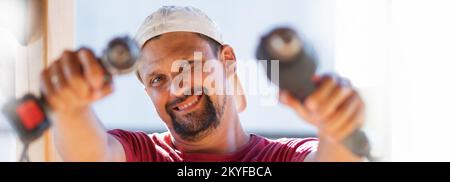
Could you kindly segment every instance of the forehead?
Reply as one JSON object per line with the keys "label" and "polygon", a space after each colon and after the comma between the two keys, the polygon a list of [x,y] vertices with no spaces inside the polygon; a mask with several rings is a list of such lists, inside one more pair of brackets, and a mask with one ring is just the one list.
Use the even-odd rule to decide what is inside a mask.
{"label": "forehead", "polygon": [[142,79],[144,82],[148,75],[151,75],[155,72],[164,72],[170,70],[171,66],[174,61],[183,60],[194,60],[194,52],[201,52],[203,60],[215,59],[214,54],[211,49],[207,41],[202,38],[196,33],[182,32],[174,32],[172,33],[167,33],[160,36],[147,42],[142,49],[141,63],[138,70],[141,79]]}
{"label": "forehead", "polygon": [[204,57],[210,51],[208,43],[197,34],[193,33],[185,32],[173,32],[171,33],[167,33],[147,42],[142,49],[143,57],[144,62],[149,63],[154,63],[162,61],[167,62],[171,60],[173,61],[181,59],[187,59],[194,56],[194,52],[202,52]]}

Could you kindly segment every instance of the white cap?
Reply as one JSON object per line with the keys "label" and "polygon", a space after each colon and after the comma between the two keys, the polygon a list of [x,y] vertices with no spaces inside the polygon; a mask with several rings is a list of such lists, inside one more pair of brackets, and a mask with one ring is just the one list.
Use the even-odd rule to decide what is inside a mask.
{"label": "white cap", "polygon": [[155,37],[166,33],[175,32],[188,32],[199,33],[209,37],[223,45],[224,43],[222,39],[222,36],[215,22],[210,19],[207,15],[198,9],[193,7],[168,6],[164,6],[160,8],[160,9],[148,16],[139,29],[137,33],[135,38],[141,49],[147,41]]}

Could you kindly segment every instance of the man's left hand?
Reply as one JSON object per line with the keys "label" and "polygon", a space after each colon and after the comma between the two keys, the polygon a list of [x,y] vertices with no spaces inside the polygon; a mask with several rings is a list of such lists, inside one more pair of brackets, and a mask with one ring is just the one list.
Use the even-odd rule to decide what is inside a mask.
{"label": "man's left hand", "polygon": [[[318,134],[320,142],[329,146],[339,146],[343,140],[355,130],[362,126],[365,118],[365,108],[364,103],[355,89],[350,84],[347,80],[334,76],[327,75],[319,77],[315,77],[317,88],[312,94],[305,99],[304,104],[295,98],[287,91],[280,91],[280,101],[284,104],[290,107],[301,117],[318,128]],[[331,148],[329,147],[321,147],[324,148]]]}

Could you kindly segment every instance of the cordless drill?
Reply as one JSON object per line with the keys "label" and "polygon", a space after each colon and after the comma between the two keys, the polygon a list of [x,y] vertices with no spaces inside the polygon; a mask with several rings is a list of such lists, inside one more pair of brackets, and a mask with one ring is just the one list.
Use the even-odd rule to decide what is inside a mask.
{"label": "cordless drill", "polygon": [[[293,94],[294,97],[302,102],[316,89],[316,86],[312,79],[317,68],[317,56],[312,46],[303,40],[293,29],[283,27],[281,28],[277,28],[262,37],[257,49],[256,58],[261,61],[267,61],[267,64],[263,64],[268,78],[275,84],[279,86],[280,90],[286,90]],[[343,141],[344,145],[355,154],[362,157],[370,158],[370,145],[365,133],[358,129],[356,130]],[[278,80],[272,79],[272,75],[271,64],[276,60],[279,64],[279,74]]]}
{"label": "cordless drill", "polygon": [[[49,118],[49,114],[51,110],[43,96],[36,96],[30,93],[18,99],[12,99],[6,103],[2,110],[3,113],[16,131],[23,143],[28,144],[41,136],[51,125]],[[125,36],[121,37],[115,38],[109,42],[101,58],[97,59],[102,67],[106,72],[105,77],[105,81],[111,81],[111,76],[113,75],[131,73],[137,65],[140,55],[140,48],[130,37]]]}

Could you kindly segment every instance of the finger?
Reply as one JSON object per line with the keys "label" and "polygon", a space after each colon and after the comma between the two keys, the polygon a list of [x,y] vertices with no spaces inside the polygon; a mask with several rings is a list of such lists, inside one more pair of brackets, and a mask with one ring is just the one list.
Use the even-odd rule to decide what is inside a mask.
{"label": "finger", "polygon": [[100,90],[105,84],[105,77],[106,73],[91,50],[84,48],[83,48],[78,51],[78,56],[82,66],[83,70],[84,76],[91,88],[91,89],[96,90]]}
{"label": "finger", "polygon": [[341,85],[337,85],[337,86],[330,95],[328,99],[324,102],[321,103],[318,112],[319,117],[323,118],[327,118],[331,116],[337,110],[338,106],[342,104],[346,99],[350,97],[352,93],[352,88]]}
{"label": "finger", "polygon": [[72,90],[78,97],[80,99],[86,99],[89,93],[89,86],[88,84],[83,77],[82,68],[77,56],[76,53],[70,52],[65,52],[62,57],[61,59],[61,63],[62,71],[66,81],[68,82],[68,85]]}
{"label": "finger", "polygon": [[360,100],[359,96],[355,93],[344,102],[342,106],[339,107],[337,111],[333,114],[327,122],[325,127],[328,132],[334,133],[345,124],[356,111],[357,111],[358,107],[360,107],[362,103]]}
{"label": "finger", "polygon": [[319,75],[316,74],[312,76],[312,81],[317,84],[318,83],[320,82],[321,78]]}
{"label": "finger", "polygon": [[312,111],[317,112],[322,102],[326,101],[332,91],[333,91],[337,84],[336,80],[330,76],[326,75],[322,79],[321,83],[320,83],[318,88],[306,99],[306,107]]}
{"label": "finger", "polygon": [[[53,90],[53,99],[55,103],[55,107],[52,109],[59,110],[65,110],[68,105],[70,105],[75,104],[81,102],[77,98],[75,94],[70,88],[68,84],[68,82],[65,78],[62,69],[62,64],[61,60],[57,60],[50,66],[49,70],[49,74],[50,82],[52,86]],[[62,55],[66,54],[68,53],[62,53],[64,54]]]}
{"label": "finger", "polygon": [[345,139],[347,137],[353,132],[357,129],[361,127],[363,124],[365,112],[364,111],[364,106],[363,108],[362,106],[358,108],[358,111],[353,114],[346,124],[336,131],[338,132],[335,133],[335,137],[337,141],[341,141]]}
{"label": "finger", "polygon": [[60,66],[61,62],[58,60],[49,66],[51,67],[47,68],[49,69],[49,75],[50,83],[52,86],[54,93],[54,94],[58,94],[62,88],[66,86],[66,80],[65,80],[62,72]]}
{"label": "finger", "polygon": [[287,91],[280,91],[280,99],[281,103],[282,103],[290,107],[296,111],[298,111],[303,114],[305,114],[307,113],[305,109],[301,103],[296,99]]}
{"label": "finger", "polygon": [[51,108],[53,108],[57,105],[58,105],[57,101],[55,98],[54,90],[50,80],[50,73],[49,69],[46,69],[42,72],[41,73],[40,88],[42,95],[45,99],[45,101],[49,104]]}
{"label": "finger", "polygon": [[339,77],[338,80],[339,84],[345,87],[349,87],[351,88],[353,87],[351,81],[349,79],[341,77]]}

